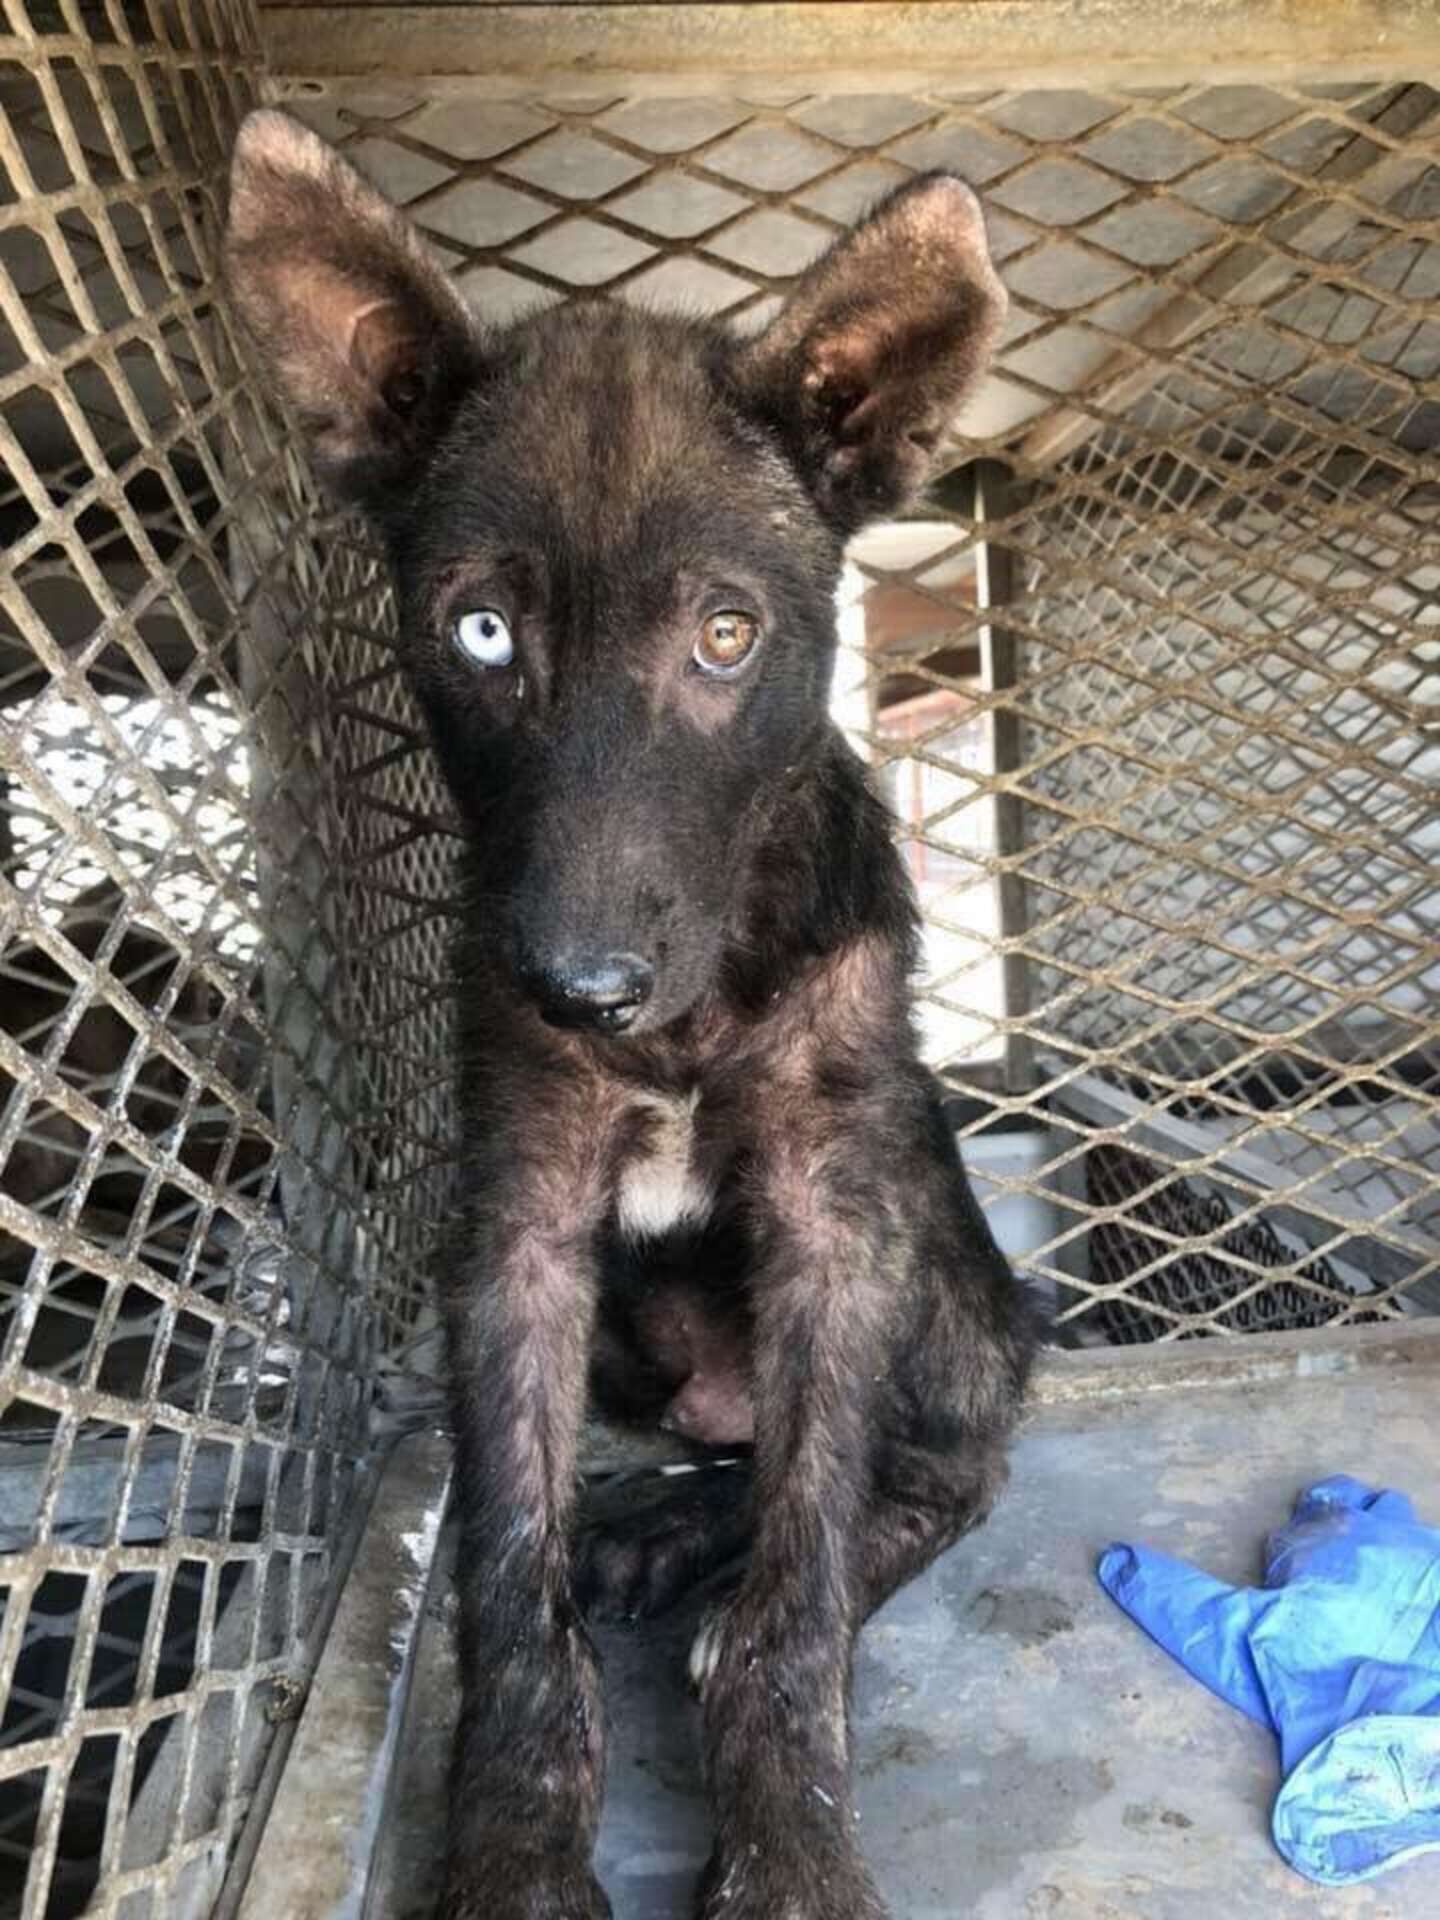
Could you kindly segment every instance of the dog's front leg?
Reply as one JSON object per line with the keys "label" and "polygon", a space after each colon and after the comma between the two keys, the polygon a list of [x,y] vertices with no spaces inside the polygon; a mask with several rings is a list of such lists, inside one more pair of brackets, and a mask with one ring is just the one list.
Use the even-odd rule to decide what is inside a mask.
{"label": "dog's front leg", "polygon": [[453,1765],[447,1882],[441,1920],[602,1920],[611,1910],[590,1865],[603,1781],[603,1723],[598,1664],[571,1598],[568,1539],[595,1293],[593,1240],[603,1201],[604,1125],[573,1096],[532,1087],[505,1153],[483,1148],[466,1160],[474,1198],[467,1207],[467,1247],[445,1289],[461,1540],[458,1575],[461,1707]]}
{"label": "dog's front leg", "polygon": [[850,1795],[847,1697],[853,1641],[864,1610],[855,1575],[855,1537],[867,1504],[875,1401],[896,1232],[894,1201],[873,1178],[874,1142],[813,1110],[806,1124],[790,1126],[764,1142],[757,1200],[764,1233],[755,1275],[756,1531],[744,1584],[701,1630],[691,1661],[704,1706],[706,1762],[718,1827],[715,1848],[701,1889],[700,1911],[709,1920],[873,1920],[884,1911],[858,1850]]}

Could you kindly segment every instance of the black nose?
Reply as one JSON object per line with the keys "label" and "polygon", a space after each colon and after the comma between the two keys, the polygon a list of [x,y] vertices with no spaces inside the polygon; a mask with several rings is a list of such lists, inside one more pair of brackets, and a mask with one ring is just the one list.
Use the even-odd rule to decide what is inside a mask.
{"label": "black nose", "polygon": [[635,954],[622,952],[608,955],[568,954],[525,963],[522,969],[523,982],[546,1020],[555,1026],[618,1032],[629,1026],[654,989],[654,968]]}

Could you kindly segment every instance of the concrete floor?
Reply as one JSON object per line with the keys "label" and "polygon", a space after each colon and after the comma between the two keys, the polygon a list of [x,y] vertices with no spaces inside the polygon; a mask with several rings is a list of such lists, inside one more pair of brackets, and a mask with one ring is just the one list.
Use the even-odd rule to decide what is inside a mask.
{"label": "concrete floor", "polygon": [[[1264,1532],[1284,1517],[1299,1486],[1337,1470],[1407,1489],[1425,1517],[1440,1522],[1440,1471],[1434,1439],[1435,1369],[1403,1367],[1269,1384],[1153,1393],[1035,1414],[1018,1444],[1012,1490],[993,1522],[896,1598],[865,1630],[857,1661],[854,1715],[858,1800],[867,1855],[898,1920],[1288,1920],[1410,1920],[1440,1912],[1440,1855],[1363,1887],[1335,1893],[1305,1883],[1274,1852],[1267,1827],[1277,1768],[1273,1739],[1191,1681],[1110,1603],[1092,1577],[1096,1552],[1113,1538],[1149,1541],[1236,1581],[1253,1577]],[[707,1847],[707,1822],[682,1663],[694,1617],[601,1634],[611,1714],[610,1787],[598,1861],[619,1920],[681,1920]],[[434,1895],[454,1673],[443,1600],[419,1653],[390,1842],[371,1913],[379,1920],[420,1920]]]}

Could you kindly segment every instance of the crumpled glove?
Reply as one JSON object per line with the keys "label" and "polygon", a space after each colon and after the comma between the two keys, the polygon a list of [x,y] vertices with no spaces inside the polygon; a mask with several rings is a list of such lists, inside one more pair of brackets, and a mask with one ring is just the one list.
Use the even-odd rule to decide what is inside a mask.
{"label": "crumpled glove", "polygon": [[1096,1569],[1104,1588],[1139,1625],[1212,1691],[1279,1735],[1283,1780],[1273,1812],[1273,1838],[1287,1861],[1310,1879],[1334,1887],[1360,1881],[1426,1851],[1440,1849],[1440,1530],[1420,1525],[1408,1497],[1336,1475],[1301,1493],[1290,1522],[1267,1539],[1263,1588],[1232,1588],[1165,1554],[1123,1544],[1107,1547]]}

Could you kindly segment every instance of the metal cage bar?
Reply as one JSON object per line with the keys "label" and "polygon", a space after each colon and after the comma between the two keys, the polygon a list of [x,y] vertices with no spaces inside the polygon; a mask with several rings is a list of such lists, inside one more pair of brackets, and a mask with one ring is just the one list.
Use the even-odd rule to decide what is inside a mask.
{"label": "metal cage bar", "polygon": [[375,1431],[414,1362],[447,1130],[440,899],[446,835],[388,643],[388,600],[372,555],[323,513],[278,421],[259,409],[216,295],[215,246],[227,150],[241,115],[262,96],[258,22],[246,0],[5,4],[0,9],[0,903],[0,1581],[0,1910],[26,1919],[209,1913],[276,1725],[304,1689],[335,1582],[337,1546],[366,1473]]}

